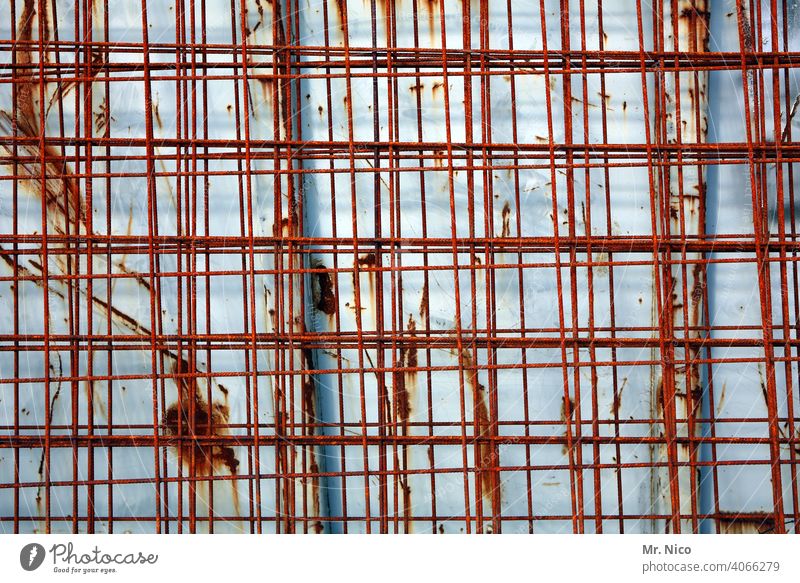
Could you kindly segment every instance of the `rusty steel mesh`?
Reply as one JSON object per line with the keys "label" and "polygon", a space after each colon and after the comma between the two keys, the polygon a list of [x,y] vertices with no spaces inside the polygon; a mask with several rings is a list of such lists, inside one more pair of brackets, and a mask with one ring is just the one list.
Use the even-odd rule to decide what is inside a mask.
{"label": "rusty steel mesh", "polygon": [[798,344],[797,191],[800,9],[787,0],[12,0],[0,8],[0,300],[0,532],[798,532]]}

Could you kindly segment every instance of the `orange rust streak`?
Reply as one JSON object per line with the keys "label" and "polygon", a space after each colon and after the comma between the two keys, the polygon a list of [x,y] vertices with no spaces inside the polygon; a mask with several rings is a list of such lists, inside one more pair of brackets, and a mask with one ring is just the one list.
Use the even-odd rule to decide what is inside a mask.
{"label": "orange rust streak", "polygon": [[[376,282],[376,272],[372,270],[367,271],[369,290],[369,300],[372,317],[377,321]],[[376,254],[371,252],[361,256],[357,259],[359,267],[374,268],[377,264]],[[360,293],[360,290],[356,289],[356,281],[355,272],[353,272],[353,281],[354,293]]]}
{"label": "orange rust streak", "polygon": [[[75,232],[80,232],[80,227],[85,227],[85,209],[81,194],[69,168],[52,146],[47,145],[41,152],[38,145],[29,144],[24,147],[34,161],[44,159],[45,185],[42,193],[40,180],[22,181],[31,190],[30,184],[36,184],[36,194],[42,198],[54,227],[59,234],[64,234],[72,219],[78,227]],[[33,72],[33,64],[32,51],[28,48],[18,51],[18,63],[23,70],[28,70],[18,88],[17,101],[15,105],[17,133],[29,138],[40,138],[39,115],[36,105],[37,100],[35,92],[38,88]],[[36,16],[34,0],[25,0],[21,15],[18,33],[19,41],[28,42],[32,41],[34,20]],[[40,179],[42,169],[39,162],[19,165],[30,179]],[[0,113],[0,121],[9,135],[13,135],[14,121],[8,113],[4,111]],[[42,22],[39,28],[39,35],[43,41],[49,40],[49,27],[46,9],[42,14]],[[40,55],[42,59],[47,60],[47,50]],[[59,188],[53,187],[54,180],[60,184]],[[61,200],[65,193],[66,203]],[[11,154],[9,146],[4,147]],[[63,225],[59,223],[59,218],[63,221]]]}
{"label": "orange rust streak", "polygon": [[[403,344],[400,349],[398,366],[406,370],[396,376],[395,394],[394,398],[396,417],[400,422],[399,434],[408,435],[408,423],[410,418],[418,387],[418,353],[416,345],[407,346]],[[412,510],[411,490],[407,482],[407,477],[398,476],[399,485],[402,491],[404,521],[406,532],[410,532],[411,526]],[[401,465],[402,469],[408,469],[408,446],[404,445],[401,448]],[[409,314],[407,329],[410,336],[416,336],[416,324],[413,315]]]}
{"label": "orange rust streak", "polygon": [[273,82],[274,83],[273,79],[266,77],[260,77],[256,79],[260,84],[262,91],[263,99],[265,103],[272,103]]}
{"label": "orange rust streak", "polygon": [[[407,369],[397,377],[396,403],[397,415],[401,423],[402,434],[407,436],[408,424],[417,385],[418,353],[415,344],[407,348],[404,344],[400,349],[398,366]],[[407,326],[409,335],[413,337],[416,335],[416,323],[412,315],[410,315]]]}
{"label": "orange rust streak", "polygon": [[[301,360],[301,383],[302,431],[304,435],[314,435],[314,425],[317,421],[315,388],[312,376],[308,371],[313,370],[313,356],[311,350],[303,348]],[[312,282],[312,290],[316,307],[331,317],[335,314],[336,302],[331,275],[327,273],[315,273]],[[311,511],[314,516],[321,516],[320,499],[319,469],[314,446],[302,447],[303,456],[307,456],[309,470],[312,476],[303,478],[302,483],[309,486],[311,498]],[[280,226],[274,224],[273,233],[277,236],[297,237],[300,233],[299,215],[293,207],[289,212],[290,216],[282,218]],[[296,313],[290,315],[291,326],[300,334],[306,333],[304,318]],[[295,484],[294,480],[285,480],[283,486],[283,496],[286,501],[293,500]],[[303,268],[302,261],[298,255],[293,255],[291,268],[299,271]],[[278,316],[274,309],[268,307],[268,311],[273,321],[273,329],[278,330]],[[321,533],[325,528],[319,520],[309,526],[315,533]],[[293,532],[294,526],[291,516],[287,513],[285,524],[288,532]],[[294,284],[294,290],[300,290],[300,282]],[[320,262],[313,267],[325,267]],[[308,530],[309,524],[304,522],[304,528]]]}
{"label": "orange rust streak", "polygon": [[190,375],[196,373],[196,369],[190,371],[190,364],[185,360],[179,360],[172,366],[172,374],[181,375],[176,379],[180,389],[180,398],[165,411],[162,422],[169,434],[183,438],[179,446],[181,450],[183,463],[188,466],[191,462],[193,450],[196,471],[200,475],[211,475],[215,469],[227,468],[232,476],[237,473],[239,462],[233,449],[227,446],[206,446],[197,442],[197,436],[223,435],[227,433],[226,428],[229,418],[229,405],[216,402],[209,404],[205,401],[194,377]]}
{"label": "orange rust streak", "polygon": [[429,307],[429,287],[427,278],[426,277],[423,287],[420,300],[419,308],[419,312],[420,318],[424,319],[428,313]]}
{"label": "orange rust streak", "polygon": [[435,23],[439,10],[438,11],[439,0],[425,0],[427,7],[429,22],[429,31],[432,45],[435,44],[435,31],[436,33]]}
{"label": "orange rust streak", "polygon": [[[29,70],[28,75],[29,79],[27,83],[23,83],[18,86],[17,115],[20,120],[28,120],[31,122],[35,122],[39,119],[34,110],[34,100],[33,91],[34,87],[31,51],[23,48],[17,55],[17,61],[22,71]],[[35,15],[34,0],[25,0],[22,12],[20,16],[20,22],[17,34],[20,41],[32,41],[32,28]]]}
{"label": "orange rust streak", "polygon": [[334,2],[339,19],[341,32],[344,33],[345,29],[346,19],[346,0],[334,0]]}

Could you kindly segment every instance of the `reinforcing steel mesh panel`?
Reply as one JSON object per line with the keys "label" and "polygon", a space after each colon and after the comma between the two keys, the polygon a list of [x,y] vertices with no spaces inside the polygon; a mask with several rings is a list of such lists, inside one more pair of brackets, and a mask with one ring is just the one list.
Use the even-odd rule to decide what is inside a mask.
{"label": "reinforcing steel mesh panel", "polygon": [[9,0],[0,14],[0,532],[798,532],[799,398],[798,173],[800,8],[786,0]]}

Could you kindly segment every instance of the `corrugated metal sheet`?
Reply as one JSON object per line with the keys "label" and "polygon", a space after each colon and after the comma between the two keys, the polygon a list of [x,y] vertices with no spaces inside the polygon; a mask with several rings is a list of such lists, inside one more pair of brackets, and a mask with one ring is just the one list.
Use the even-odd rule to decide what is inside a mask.
{"label": "corrugated metal sheet", "polygon": [[795,193],[797,10],[793,2],[674,0],[660,2],[429,0],[100,1],[12,0],[0,29],[3,174],[0,184],[0,294],[12,315],[0,325],[0,532],[73,532],[732,532],[797,530],[797,298]]}

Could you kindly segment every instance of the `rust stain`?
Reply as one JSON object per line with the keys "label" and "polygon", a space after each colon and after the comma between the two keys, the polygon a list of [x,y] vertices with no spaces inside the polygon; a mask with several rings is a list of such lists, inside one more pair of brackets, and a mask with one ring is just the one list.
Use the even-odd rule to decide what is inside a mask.
{"label": "rust stain", "polygon": [[346,0],[333,0],[336,10],[339,22],[339,28],[344,35],[345,31],[347,14]]}
{"label": "rust stain", "polygon": [[708,51],[708,34],[710,18],[710,13],[707,9],[706,0],[692,0],[684,5],[678,14],[679,24],[679,36],[681,33],[681,28],[685,28],[690,48],[697,50]]}
{"label": "rust stain", "polygon": [[617,416],[619,415],[619,410],[621,403],[622,396],[625,388],[627,384],[628,379],[627,377],[623,379],[623,382],[613,399],[611,410],[612,415]]}
{"label": "rust stain", "polygon": [[421,83],[417,83],[415,84],[410,86],[408,90],[412,93],[422,92],[420,91],[424,90],[425,85]]}
{"label": "rust stain", "polygon": [[663,386],[663,379],[659,378],[656,389],[656,398],[658,409],[662,417],[665,410],[665,406]]}
{"label": "rust stain", "polygon": [[477,254],[473,252],[472,258],[474,265],[474,269],[478,279],[479,284],[482,288],[485,284],[486,270],[482,268],[483,264],[481,257]]}
{"label": "rust stain", "polygon": [[510,203],[506,200],[502,209],[502,224],[501,237],[506,238],[510,236],[510,222],[511,214]]}
{"label": "rust stain", "polygon": [[593,261],[599,265],[593,265],[593,271],[599,275],[606,276],[609,274],[609,257],[608,252],[604,251],[602,252],[593,254]]}
{"label": "rust stain", "polygon": [[[566,425],[568,421],[572,421],[574,413],[574,403],[572,399],[563,395],[562,399],[561,410],[561,419],[565,425],[565,436],[566,434]],[[562,452],[565,456],[570,452],[566,444],[562,448]]]}
{"label": "rust stain", "polygon": [[376,254],[373,252],[371,252],[366,254],[359,257],[358,262],[359,266],[366,267],[374,267],[376,264]]}
{"label": "rust stain", "polygon": [[786,120],[783,131],[781,135],[781,140],[785,142],[789,140],[789,136],[791,129],[792,123],[795,116],[800,105],[800,94],[796,95],[796,96],[788,114],[785,116]]}
{"label": "rust stain", "polygon": [[499,453],[494,442],[483,438],[491,438],[493,434],[492,423],[488,412],[485,387],[479,382],[477,372],[472,357],[465,348],[460,355],[460,362],[466,375],[473,399],[475,424],[477,425],[475,446],[476,460],[476,481],[484,501],[490,504],[493,514],[497,515],[499,511],[493,504],[493,493],[499,490],[500,486],[499,475],[495,468],[498,466]]}
{"label": "rust stain", "polygon": [[[49,114],[51,109],[57,103],[61,103],[66,96],[74,89],[78,86],[78,81],[74,80],[59,81],[57,87],[49,101],[45,113],[46,118]],[[106,52],[98,48],[93,48],[91,51],[91,59],[92,67],[90,73],[91,79],[94,79],[100,71],[104,69],[108,63]],[[93,10],[93,18],[97,19],[97,15]]]}
{"label": "rust stain", "polygon": [[[27,45],[23,45],[17,56],[17,61],[23,71],[30,71],[25,73],[26,82],[20,83],[17,90],[18,94],[17,113],[22,120],[27,120],[32,124],[36,119],[35,112],[33,87],[34,83],[31,51],[23,48]],[[25,0],[18,27],[17,34],[20,41],[32,41],[32,28],[35,15],[34,0]]]}
{"label": "rust stain", "polygon": [[256,80],[260,85],[263,99],[265,103],[272,103],[273,92],[274,86],[274,79],[267,77],[257,77]]}
{"label": "rust stain", "polygon": [[[195,469],[198,475],[213,475],[214,471],[226,469],[233,475],[237,474],[239,462],[232,448],[224,445],[210,445],[202,444],[197,441],[197,437],[220,436],[226,435],[230,412],[227,404],[214,402],[210,404],[206,402],[194,377],[181,376],[175,380],[180,390],[180,398],[166,409],[162,419],[162,423],[166,431],[171,435],[182,438],[176,449],[181,451],[183,465],[190,468],[192,452],[194,453]],[[173,375],[184,375],[196,373],[197,369],[192,369],[186,360],[180,359],[173,364],[172,371]]]}
{"label": "rust stain", "polygon": [[[318,476],[320,471],[313,453],[309,454],[311,458],[309,468],[310,476],[304,476],[303,479],[306,484],[310,483],[312,507],[311,511],[313,516],[320,516],[320,509],[319,502],[320,498],[319,491],[319,481]],[[317,534],[321,534],[324,529],[321,522],[318,519],[311,527]],[[313,448],[309,448],[309,451],[313,452]],[[305,528],[308,528],[306,524]]]}
{"label": "rust stain", "polygon": [[163,123],[159,111],[159,103],[157,97],[153,104],[153,115],[159,129],[163,129]]}
{"label": "rust stain", "polygon": [[[100,307],[108,316],[108,317],[137,334],[144,335],[151,335],[150,330],[141,324],[134,318],[123,312],[114,306],[110,306],[107,302],[97,297],[92,298],[93,303]],[[171,352],[166,353],[171,357],[173,356]]]}
{"label": "rust stain", "polygon": [[[261,3],[261,0],[255,0],[257,11],[259,15],[259,19],[255,26],[253,27],[252,31],[249,31],[248,34],[254,34],[264,23],[264,9]],[[268,0],[270,4],[272,3]]]}
{"label": "rust stain", "polygon": [[[73,233],[86,233],[84,200],[71,171],[55,150],[46,146],[42,152],[34,145],[25,145],[27,156],[35,160],[44,158],[46,179],[43,189],[40,180],[24,181],[35,186],[34,193],[42,198],[55,233],[66,234],[70,225],[75,224],[69,231]],[[207,453],[217,457],[214,464],[221,464],[235,474],[238,463],[230,447],[204,447],[197,444],[196,437],[206,432],[215,424],[224,426],[229,416],[229,405],[216,403],[209,405],[204,402],[194,380],[181,379],[180,392],[184,398],[182,406],[174,405],[166,411],[162,420],[167,431],[177,434],[179,418],[181,425],[185,421],[181,437],[189,436],[195,439],[192,445],[182,444],[178,447],[200,450],[200,464],[210,464]],[[19,99],[16,106],[17,133],[29,137],[38,137],[40,131],[33,88],[33,78],[29,77],[19,88]],[[106,313],[111,320],[137,334],[149,335],[150,331],[134,318],[97,297],[89,297],[85,291],[78,288],[78,293],[88,297],[92,305]],[[31,40],[32,18],[35,13],[32,0],[25,0],[20,27],[20,40]],[[179,375],[188,371],[188,363],[178,360],[173,352],[162,350],[164,354],[175,361],[174,372]],[[22,172],[33,178],[42,176],[38,164],[21,163]],[[13,117],[3,110],[0,114],[0,125],[12,126]],[[18,62],[32,64],[31,51],[20,51]],[[189,405],[192,401],[197,407],[193,419],[189,420]],[[136,280],[147,289],[151,286],[137,273]],[[1,255],[2,259],[13,268],[16,264],[9,256]],[[65,300],[63,292],[50,289],[51,294]],[[108,121],[107,108],[103,106],[100,114],[105,114],[103,128]],[[93,62],[102,63],[100,53],[93,53]],[[32,280],[39,286],[45,286],[41,276]],[[102,400],[94,398],[93,402],[103,410]],[[238,496],[234,488],[233,498],[238,511]],[[35,261],[31,264],[41,272],[43,266]],[[22,266],[15,266],[23,273],[33,275]],[[43,26],[41,34],[46,38],[48,26]],[[64,273],[68,272],[64,264],[58,263]],[[160,124],[160,118],[156,105],[155,115]],[[94,385],[88,385],[86,390],[92,390]],[[58,398],[59,390],[55,391],[54,398]]]}
{"label": "rust stain", "polygon": [[[45,452],[43,447],[38,468],[39,484],[36,498],[39,517],[44,516],[42,505],[42,491],[44,486]],[[49,413],[49,418],[48,423],[52,425],[56,400],[59,398],[62,386],[60,379],[59,379],[56,386],[56,389],[50,400]],[[62,360],[59,353],[55,353],[58,364],[58,369],[57,376],[61,377],[63,373]],[[51,373],[56,374],[55,368],[51,362],[49,366]]]}
{"label": "rust stain", "polygon": [[[302,396],[303,410],[307,423],[314,423],[316,418],[315,415],[315,390],[313,380],[309,374],[305,374],[303,378],[303,391]],[[308,371],[313,369],[313,355],[309,348],[302,348],[303,362],[303,370]]]}
{"label": "rust stain", "polygon": [[111,120],[117,121],[114,117],[110,115],[107,102],[107,98],[104,96],[98,107],[99,111],[94,113],[94,122],[95,128],[98,133],[103,133]]}
{"label": "rust stain", "polygon": [[432,88],[432,95],[434,99],[438,98],[439,94],[439,92],[443,89],[444,85],[444,81],[439,81],[441,82],[437,82],[433,83]]}
{"label": "rust stain", "polygon": [[726,398],[727,383],[723,382],[721,391],[716,408],[716,413],[718,414],[722,411]]}
{"label": "rust stain", "polygon": [[[679,218],[679,213],[680,209],[676,206],[677,202],[673,201],[670,206],[669,211],[670,218],[673,225],[678,224]],[[673,300],[677,297],[675,293],[672,294]]]}
{"label": "rust stain", "polygon": [[[377,319],[377,313],[376,304],[377,300],[376,295],[376,272],[373,270],[377,263],[377,258],[375,252],[371,252],[360,256],[357,261],[360,268],[367,268],[371,269],[365,273],[367,273],[369,289],[369,303],[373,317],[373,318]],[[354,293],[361,291],[356,288],[356,283],[355,272],[353,272],[353,283]]]}
{"label": "rust stain", "polygon": [[[0,259],[6,263],[12,271],[16,267],[21,277],[23,277],[31,281],[40,288],[44,287],[42,274],[37,275],[25,267],[21,263],[14,261],[8,254],[4,253],[0,255]],[[50,289],[48,292],[63,300],[67,298],[64,294],[58,290],[54,289]],[[0,251],[4,251],[1,246]],[[38,264],[38,262],[31,262]]]}
{"label": "rust stain", "polygon": [[[319,467],[317,464],[317,459],[312,446],[307,449],[310,464],[308,465],[309,475],[304,475],[302,479],[305,484],[311,490],[311,516],[320,516],[319,497]],[[321,534],[324,529],[321,522],[318,520],[310,526],[317,534]],[[303,525],[307,532],[308,526],[308,522]],[[305,381],[310,384],[312,380]],[[311,398],[313,408],[313,395]]]}
{"label": "rust stain", "polygon": [[[572,95],[571,100],[572,103],[583,104],[583,100],[577,97],[573,96]],[[596,108],[599,107],[592,103],[588,102],[586,104],[587,109],[588,108]]]}
{"label": "rust stain", "polygon": [[92,409],[93,412],[103,418],[107,418],[107,412],[105,404],[102,398],[97,398],[96,387],[96,381],[90,380],[83,384],[87,402],[91,403]]}
{"label": "rust stain", "polygon": [[152,290],[148,279],[144,277],[141,273],[131,270],[121,261],[117,266],[120,271],[125,274],[132,276],[136,280],[138,284],[148,291],[148,292]]}
{"label": "rust stain", "polygon": [[[304,347],[302,354],[304,374],[302,376],[302,405],[304,429],[304,433],[309,435],[314,433],[313,425],[317,422],[315,404],[316,398],[314,381],[311,373],[314,369],[312,350]],[[305,449],[309,462],[310,475],[302,478],[304,484],[310,487],[312,510],[312,516],[320,516],[319,467],[316,460],[316,453],[313,446]],[[316,533],[321,533],[324,529],[321,521],[316,521],[312,526]],[[286,489],[293,488],[290,480]],[[301,322],[301,331],[306,331]],[[306,522],[303,527],[309,528]]]}
{"label": "rust stain", "polygon": [[[335,315],[337,304],[333,281],[330,272],[315,272],[313,275],[313,299],[315,307],[320,311],[330,316]],[[314,262],[313,267],[319,269],[323,269],[326,267],[320,262]]]}
{"label": "rust stain", "polygon": [[[383,16],[383,22],[387,22],[390,16],[389,12],[389,8],[387,0],[376,0],[376,5],[380,10]],[[400,0],[394,0],[393,5],[396,5],[400,3]]]}
{"label": "rust stain", "polygon": [[[73,234],[80,233],[85,227],[86,210],[81,193],[69,167],[52,146],[46,145],[41,153],[37,142],[29,142],[20,146],[33,161],[18,162],[19,173],[26,178],[20,182],[25,189],[41,199],[46,206],[49,221],[57,234],[64,235],[68,230]],[[17,109],[17,133],[29,138],[38,138],[38,124],[35,118],[24,117],[23,112],[29,108],[20,105]],[[6,111],[0,111],[0,129],[8,135],[13,135],[13,119]],[[43,187],[41,179],[40,161],[43,153],[46,176]],[[4,148],[10,157],[13,153],[6,144]]]}
{"label": "rust stain", "polygon": [[702,303],[705,287],[705,283],[704,272],[701,264],[697,263],[692,268],[693,287],[690,294],[691,308],[690,324],[693,325],[700,321],[700,307]]}
{"label": "rust stain", "polygon": [[[300,386],[301,394],[299,398],[302,410],[302,435],[314,435],[317,421],[316,412],[316,393],[313,375],[313,354],[311,349],[304,348],[300,350]],[[302,468],[303,477],[298,480],[309,491],[313,516],[320,516],[319,468],[314,445],[301,448],[311,474]],[[329,272],[315,273],[312,279],[312,290],[315,306],[325,313],[329,310],[335,313],[336,299],[333,290],[333,282]],[[289,208],[288,216],[273,225],[273,232],[276,237],[296,237],[300,231],[299,215],[296,208]],[[282,480],[283,495],[287,501],[294,499],[297,481],[293,479]],[[293,327],[299,334],[305,333],[305,323],[298,313],[288,314]],[[324,526],[319,520],[312,523],[305,521],[303,527],[305,531],[323,532]],[[278,330],[279,315],[273,307],[267,309],[274,330]],[[291,266],[297,274],[303,269],[302,260],[296,254],[292,260]],[[294,532],[294,518],[287,515],[285,523],[290,532]],[[312,267],[325,267],[320,261],[313,261]],[[298,281],[294,289],[301,289]],[[267,298],[265,302],[269,306],[271,301]],[[266,295],[271,294],[267,288]]]}
{"label": "rust stain", "polygon": [[734,513],[722,514],[718,517],[721,532],[725,534],[766,534],[774,532],[776,524],[773,516],[767,513],[759,514],[752,516],[744,516]]}
{"label": "rust stain", "polygon": [[296,227],[296,216],[293,216],[293,219],[290,223],[290,219],[287,216],[281,219],[280,225],[276,224],[273,225],[273,235],[276,237],[289,237],[293,236],[292,234]]}
{"label": "rust stain", "polygon": [[[397,386],[395,400],[398,418],[401,422],[402,434],[407,436],[408,421],[410,417],[413,403],[418,384],[417,378],[418,354],[416,345],[405,346],[405,344],[400,347],[398,367],[409,369],[397,375]],[[416,336],[416,322],[410,313],[407,325],[408,334],[412,337]]]}
{"label": "rust stain", "polygon": [[420,300],[419,309],[419,314],[420,318],[424,319],[429,313],[429,283],[426,277],[424,282]]}
{"label": "rust stain", "polygon": [[[23,189],[41,200],[46,212],[48,222],[57,234],[81,234],[86,232],[86,209],[80,190],[69,166],[56,149],[49,145],[40,147],[37,140],[19,146],[32,161],[18,162],[18,173],[28,179],[22,181]],[[34,64],[30,44],[25,44],[18,52],[17,61],[25,72],[17,84],[18,98],[15,105],[16,125],[13,116],[4,110],[0,111],[0,129],[8,135],[21,135],[28,138],[39,138],[42,129],[39,124],[38,82],[34,74]],[[18,40],[28,43],[33,40],[33,24],[36,13],[33,0],[25,0],[18,26]],[[42,264],[34,260],[30,260],[31,265],[40,271],[41,277],[32,279],[37,285],[65,302],[65,294],[52,288],[44,280]],[[46,8],[42,13],[38,32],[39,38],[47,46],[50,36],[49,16]],[[63,273],[69,273],[69,259],[62,254],[56,254],[55,261]],[[61,391],[60,378],[50,404],[50,421],[53,416],[55,402]],[[48,48],[40,52],[41,62],[48,62]],[[15,263],[10,257],[3,255],[3,260],[14,269]],[[28,269],[16,264],[17,269],[25,275],[32,275]],[[90,394],[90,401],[99,403],[98,409],[102,415],[105,409],[99,400],[92,399]],[[6,144],[3,148],[10,157],[15,152]],[[56,352],[59,364],[58,376],[61,377],[61,356]],[[86,384],[86,390],[92,390],[94,385]],[[46,178],[42,182],[42,169]]]}
{"label": "rust stain", "polygon": [[[408,435],[408,424],[411,416],[418,387],[417,371],[418,363],[418,352],[415,344],[407,345],[405,343],[400,346],[398,366],[407,370],[396,374],[394,401],[397,418],[400,422],[399,432],[403,435]],[[407,482],[407,478],[398,477],[398,482],[402,493],[404,516],[404,523],[406,532],[411,532],[411,512],[412,506],[411,489]],[[407,329],[408,335],[413,339],[416,335],[416,324],[413,315],[409,314]],[[409,464],[408,459],[409,455],[408,446],[402,445],[402,469],[408,469]]]}
{"label": "rust stain", "polygon": [[440,0],[424,0],[428,14],[429,26],[429,32],[431,44],[435,44],[436,23],[436,19],[439,15],[439,8]]}

